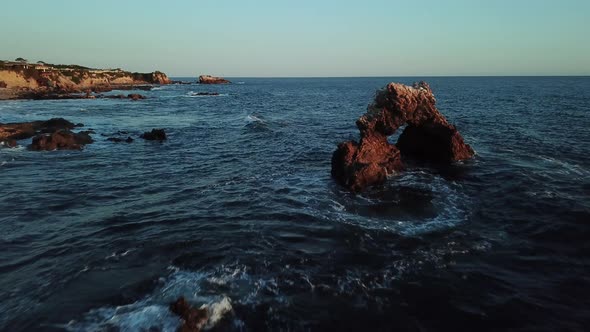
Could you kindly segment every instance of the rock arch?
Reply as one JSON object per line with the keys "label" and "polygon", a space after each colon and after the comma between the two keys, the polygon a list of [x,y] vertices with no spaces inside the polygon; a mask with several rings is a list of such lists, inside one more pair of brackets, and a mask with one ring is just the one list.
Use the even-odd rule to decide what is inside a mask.
{"label": "rock arch", "polygon": [[[460,134],[435,107],[435,98],[428,84],[423,81],[409,86],[397,83],[390,83],[383,89],[377,91],[374,102],[368,106],[367,112],[358,119],[356,124],[360,132],[360,142],[351,141],[340,143],[332,158],[332,168],[331,173],[337,182],[355,192],[361,191],[367,187],[385,182],[388,176],[403,169],[402,155],[433,162],[450,162],[471,158],[474,154],[473,149],[465,142]],[[391,135],[403,124],[407,125],[395,145],[389,143],[386,138]]]}

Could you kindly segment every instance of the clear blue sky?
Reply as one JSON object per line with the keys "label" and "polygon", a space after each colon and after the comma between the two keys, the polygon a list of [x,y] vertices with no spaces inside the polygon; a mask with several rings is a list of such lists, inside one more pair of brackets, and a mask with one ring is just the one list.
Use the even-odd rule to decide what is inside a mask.
{"label": "clear blue sky", "polygon": [[18,57],[55,63],[73,63],[96,67],[120,67],[135,71],[161,70],[172,76],[195,76],[202,73],[229,76],[390,76],[422,75],[590,75],[590,0],[446,0],[440,0],[294,1],[272,0],[250,1],[210,0],[194,1],[104,0],[100,1],[68,0],[37,1],[27,0],[0,0],[0,59],[13,59]]}

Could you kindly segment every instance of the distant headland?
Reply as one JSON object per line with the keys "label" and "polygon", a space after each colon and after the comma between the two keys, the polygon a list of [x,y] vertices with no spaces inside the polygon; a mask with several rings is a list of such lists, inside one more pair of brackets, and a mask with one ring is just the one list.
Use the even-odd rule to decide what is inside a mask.
{"label": "distant headland", "polygon": [[49,64],[42,61],[31,63],[24,59],[19,58],[14,61],[6,61],[0,60],[0,100],[7,99],[57,99],[80,98],[97,98],[90,94],[114,90],[127,90],[139,88],[143,86],[157,84],[168,84],[173,83],[165,74],[159,71],[148,73],[131,72],[120,69],[98,69],[75,65],[61,65]]}

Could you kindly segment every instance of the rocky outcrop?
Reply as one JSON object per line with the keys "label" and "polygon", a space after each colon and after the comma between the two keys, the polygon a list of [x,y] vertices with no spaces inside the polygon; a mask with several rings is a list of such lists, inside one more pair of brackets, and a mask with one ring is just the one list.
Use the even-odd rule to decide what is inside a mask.
{"label": "rocky outcrop", "polygon": [[221,77],[217,77],[208,75],[202,75],[200,76],[199,77],[199,84],[226,84],[231,83],[231,82]]}
{"label": "rocky outcrop", "polygon": [[207,309],[205,308],[196,309],[190,306],[183,296],[170,305],[170,309],[173,313],[177,315],[182,319],[182,323],[178,330],[180,332],[199,332],[206,325],[209,318],[209,314]]}
{"label": "rocky outcrop", "polygon": [[84,145],[92,143],[92,139],[89,135],[90,131],[75,133],[70,131],[76,127],[82,127],[84,124],[75,124],[62,118],[55,118],[45,121],[35,121],[29,122],[0,124],[0,141],[4,146],[15,147],[17,140],[26,139],[33,137],[31,148],[33,150],[79,149],[81,149]]}
{"label": "rocky outcrop", "polygon": [[164,129],[153,129],[149,132],[145,132],[139,137],[147,140],[155,140],[162,141],[167,139]]}
{"label": "rocky outcrop", "polygon": [[4,124],[0,123],[0,141],[11,140],[17,140],[30,138],[40,133],[48,133],[60,130],[70,130],[76,127],[84,126],[82,124],[75,124],[62,118],[53,118],[46,121],[37,121],[18,123],[8,123]]}
{"label": "rocky outcrop", "polygon": [[[360,142],[350,141],[339,144],[332,157],[332,175],[337,182],[355,192],[361,191],[367,187],[384,183],[387,177],[403,169],[402,156],[430,162],[449,162],[467,159],[474,155],[473,149],[467,145],[455,127],[448,122],[435,106],[435,98],[427,83],[419,82],[410,87],[397,83],[391,83],[377,93],[374,101],[368,108],[367,112],[357,120],[356,124],[360,132]],[[403,125],[407,126],[400,136],[396,145],[390,144],[387,138]]]}
{"label": "rocky outcrop", "polygon": [[158,71],[154,71],[156,72],[151,73],[151,78],[149,79],[149,83],[154,84],[160,84],[162,85],[167,84],[171,84],[172,82],[167,76],[165,73]]}
{"label": "rocky outcrop", "polygon": [[150,73],[134,73],[117,69],[95,69],[74,65],[58,65],[18,63],[5,63],[0,65],[0,81],[4,82],[0,88],[0,99],[94,99],[87,96],[79,95],[88,91],[97,92],[105,92],[120,89],[149,89],[154,85],[171,84],[170,79],[163,73],[158,71]]}
{"label": "rocky outcrop", "polygon": [[34,137],[31,144],[30,149],[35,151],[70,150],[78,150],[83,149],[84,145],[92,143],[93,141],[89,134],[84,132],[76,133],[66,130],[61,130],[48,134],[41,134]]}

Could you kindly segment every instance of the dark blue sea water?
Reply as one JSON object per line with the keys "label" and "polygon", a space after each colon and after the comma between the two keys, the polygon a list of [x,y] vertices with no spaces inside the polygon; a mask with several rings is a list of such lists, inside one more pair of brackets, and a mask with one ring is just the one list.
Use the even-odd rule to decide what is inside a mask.
{"label": "dark blue sea water", "polygon": [[[175,331],[180,321],[166,309],[170,302],[183,295],[197,306],[208,305],[213,314],[212,329],[249,331],[368,330],[405,331],[583,331],[590,321],[590,78],[543,77],[438,78],[235,79],[237,84],[218,86],[183,85],[167,86],[148,91],[146,101],[108,100],[0,101],[0,122],[27,121],[62,117],[96,131],[95,142],[81,151],[30,152],[25,147],[0,150],[0,331]],[[345,191],[330,178],[330,158],[338,142],[359,137],[354,121],[363,114],[376,89],[391,81],[409,83],[423,79],[429,82],[435,93],[439,107],[477,152],[475,159],[445,167],[411,163],[409,169],[382,186],[356,196]],[[130,144],[109,142],[101,135],[127,130],[134,137],[151,128],[165,128],[170,140],[161,143],[138,140]],[[190,92],[221,92],[220,96],[195,97]]]}

